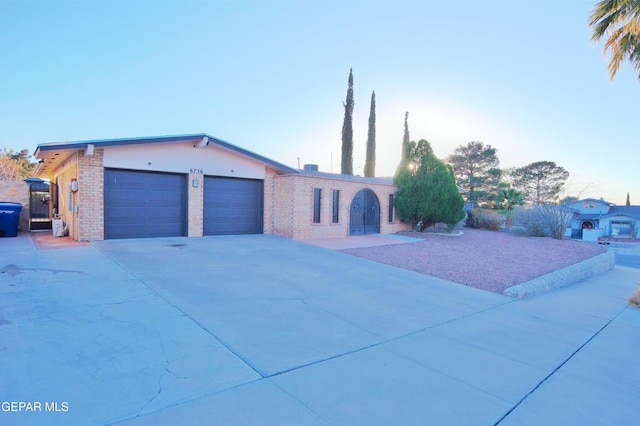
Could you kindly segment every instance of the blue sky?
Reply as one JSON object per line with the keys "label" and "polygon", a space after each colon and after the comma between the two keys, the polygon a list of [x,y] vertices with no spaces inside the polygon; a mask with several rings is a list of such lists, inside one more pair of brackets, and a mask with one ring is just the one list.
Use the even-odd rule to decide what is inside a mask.
{"label": "blue sky", "polygon": [[353,67],[355,100],[354,123],[354,171],[362,174],[371,91],[375,89],[377,106],[377,176],[391,175],[399,161],[404,114],[408,110],[411,139],[429,139],[437,156],[445,159],[457,146],[478,140],[497,148],[502,168],[519,167],[535,161],[553,161],[570,172],[567,195],[601,198],[623,205],[628,191],[633,204],[640,204],[638,125],[639,80],[629,64],[624,64],[613,82],[609,80],[601,45],[591,43],[587,20],[595,1],[487,1],[118,1],[0,1],[0,146],[33,151],[38,143],[205,132],[293,167],[308,163],[319,164],[321,171],[340,171],[341,130],[349,67]]}

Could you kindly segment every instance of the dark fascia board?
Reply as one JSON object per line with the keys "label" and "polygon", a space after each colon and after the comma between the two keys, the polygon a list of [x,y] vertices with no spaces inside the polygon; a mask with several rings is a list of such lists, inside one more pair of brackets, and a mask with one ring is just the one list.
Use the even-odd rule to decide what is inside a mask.
{"label": "dark fascia board", "polygon": [[254,159],[274,168],[280,173],[299,173],[297,170],[253,152],[212,136],[203,133],[201,134],[173,135],[167,136],[143,137],[77,141],[71,142],[56,142],[39,144],[35,150],[34,157],[38,158],[40,152],[50,151],[71,150],[79,150],[86,149],[88,145],[93,145],[97,148],[116,146],[162,143],[194,141],[208,138],[209,142]]}

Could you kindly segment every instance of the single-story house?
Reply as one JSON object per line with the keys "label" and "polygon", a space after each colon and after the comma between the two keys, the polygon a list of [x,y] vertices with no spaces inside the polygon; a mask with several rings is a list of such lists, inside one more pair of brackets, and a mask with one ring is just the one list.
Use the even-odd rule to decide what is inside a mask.
{"label": "single-story house", "polygon": [[601,237],[624,238],[636,238],[640,227],[640,206],[618,206],[603,199],[598,199],[588,198],[569,203],[569,207],[576,210],[571,225],[573,238],[593,241],[597,241]]}
{"label": "single-story house", "polygon": [[298,170],[206,134],[187,135],[45,143],[38,146],[33,156],[40,161],[34,177],[50,180],[50,216],[62,219],[68,227],[69,235],[76,240],[96,240],[124,238],[245,234],[277,234],[296,239],[378,233],[392,233],[411,228],[394,216],[393,199],[397,188],[389,178],[365,178],[318,172],[314,165]]}

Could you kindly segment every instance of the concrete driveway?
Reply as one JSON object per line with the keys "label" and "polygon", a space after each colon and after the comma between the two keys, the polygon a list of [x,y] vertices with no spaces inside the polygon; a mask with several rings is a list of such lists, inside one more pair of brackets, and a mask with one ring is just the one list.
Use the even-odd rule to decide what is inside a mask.
{"label": "concrete driveway", "polygon": [[509,298],[275,236],[252,236],[103,241],[90,246],[46,251],[37,250],[28,236],[0,239],[0,424],[268,424],[368,424],[621,424],[635,417],[640,397],[640,338],[640,311],[626,307],[626,297],[635,290],[640,271],[623,267],[549,294],[518,301]]}

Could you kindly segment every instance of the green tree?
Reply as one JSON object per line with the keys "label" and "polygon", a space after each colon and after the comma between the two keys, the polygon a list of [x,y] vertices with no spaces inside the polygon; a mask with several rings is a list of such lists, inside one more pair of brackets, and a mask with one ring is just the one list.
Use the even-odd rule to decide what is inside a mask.
{"label": "green tree", "polygon": [[522,193],[513,188],[509,187],[503,187],[494,198],[496,208],[507,210],[507,214],[510,214],[515,208],[519,206],[524,205],[524,199]]}
{"label": "green tree", "polygon": [[459,193],[451,166],[436,158],[428,141],[422,139],[417,143],[413,142],[409,143],[413,148],[410,153],[408,163],[413,164],[414,168],[405,167],[399,174],[397,178],[398,190],[395,197],[395,206],[398,217],[402,220],[413,222],[420,231],[436,223],[442,222],[452,226],[464,218],[464,201]]}
{"label": "green tree", "polygon": [[27,149],[24,149],[20,151],[15,151],[12,149],[7,149],[5,146],[0,153],[0,180],[22,180],[28,177],[31,177],[37,163],[31,162],[31,157]]}
{"label": "green tree", "polygon": [[494,204],[496,209],[502,209],[505,215],[507,228],[511,228],[513,211],[518,207],[524,205],[525,201],[521,192],[507,185],[501,188],[497,194],[493,198]]}
{"label": "green tree", "polygon": [[626,199],[626,206],[630,206],[631,205],[630,200],[630,196],[628,191]]}
{"label": "green tree", "polygon": [[545,204],[549,203],[553,204],[557,201],[566,181],[569,176],[569,172],[562,167],[557,166],[555,162],[545,161],[535,162],[523,167],[514,169],[511,173],[511,177],[513,181],[513,186],[518,190],[522,192],[526,201],[536,205]]}
{"label": "green tree", "polygon": [[375,91],[372,91],[368,131],[368,135],[366,147],[366,158],[364,172],[364,177],[375,177],[376,153],[376,129],[375,124],[376,120],[375,105]]}
{"label": "green tree", "polygon": [[592,28],[592,41],[599,41],[606,35],[607,39],[604,48],[605,53],[610,52],[611,58],[608,67],[610,78],[614,78],[622,61],[629,61],[637,72],[640,80],[640,0],[604,0],[597,3],[589,18],[589,24]]}
{"label": "green tree", "polygon": [[353,78],[352,69],[350,69],[348,80],[348,87],[346,101],[343,103],[344,107],[344,118],[342,132],[342,151],[341,174],[353,175],[353,112],[354,106],[353,83]]}
{"label": "green tree", "polygon": [[485,204],[491,200],[497,193],[499,189],[499,184],[502,173],[498,168],[499,160],[496,154],[498,150],[489,145],[484,145],[482,142],[474,141],[466,145],[462,145],[456,148],[453,154],[449,156],[448,161],[453,167],[458,184],[465,192],[467,201],[476,204]]}
{"label": "green tree", "polygon": [[410,141],[409,131],[408,124],[408,112],[405,112],[404,127],[404,132],[402,144],[401,159],[394,176],[397,178],[402,172],[408,170],[410,167],[411,160],[410,160],[412,149],[412,141]]}

